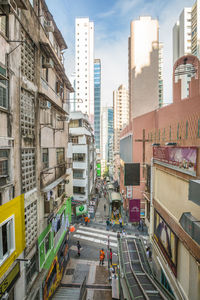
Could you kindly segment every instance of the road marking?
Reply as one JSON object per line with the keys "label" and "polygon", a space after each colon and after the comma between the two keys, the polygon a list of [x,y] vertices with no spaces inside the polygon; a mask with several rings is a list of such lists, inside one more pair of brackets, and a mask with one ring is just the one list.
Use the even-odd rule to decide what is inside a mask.
{"label": "road marking", "polygon": [[[106,242],[105,240],[97,239],[86,236],[85,237],[82,233],[81,235],[79,234],[74,234],[73,237],[77,239],[84,240],[96,243],[97,244],[103,244],[104,246],[106,245],[107,247],[108,243],[106,239]],[[117,249],[117,243],[110,242],[109,245],[113,247],[116,247]]]}
{"label": "road marking", "polygon": [[[105,235],[97,233],[91,232],[84,230],[79,230],[79,229],[75,232],[78,233],[83,234],[91,236],[98,237],[104,239],[108,239],[108,235]],[[117,237],[110,236],[109,239],[112,240],[117,241]]]}

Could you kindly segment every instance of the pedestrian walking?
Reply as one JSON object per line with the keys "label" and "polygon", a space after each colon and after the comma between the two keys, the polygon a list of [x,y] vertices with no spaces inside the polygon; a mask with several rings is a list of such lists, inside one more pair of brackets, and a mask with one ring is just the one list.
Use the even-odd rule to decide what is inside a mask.
{"label": "pedestrian walking", "polygon": [[105,253],[103,247],[100,251],[100,255],[99,259],[100,259],[99,265],[102,265],[103,267],[105,257]]}
{"label": "pedestrian walking", "polygon": [[117,239],[120,239],[120,232],[118,231],[117,235]]}
{"label": "pedestrian walking", "polygon": [[140,219],[139,224],[137,228],[139,231],[141,229],[143,232],[143,221],[144,220]]}
{"label": "pedestrian walking", "polygon": [[77,241],[77,247],[78,255],[80,258],[80,252],[81,246],[79,241]]}
{"label": "pedestrian walking", "polygon": [[106,222],[106,230],[109,231],[110,227],[110,222],[109,217]]}
{"label": "pedestrian walking", "polygon": [[120,216],[119,222],[120,228],[124,227],[122,225],[122,218]]}
{"label": "pedestrian walking", "polygon": [[125,236],[126,234],[126,232],[124,228],[122,231],[122,235]]}
{"label": "pedestrian walking", "polygon": [[110,247],[109,259],[110,257],[110,265],[112,265],[112,258],[113,252],[112,254],[112,249]]}
{"label": "pedestrian walking", "polygon": [[104,204],[104,212],[106,212],[106,204]]}
{"label": "pedestrian walking", "polygon": [[112,230],[114,231],[115,222],[116,221],[112,220]]}

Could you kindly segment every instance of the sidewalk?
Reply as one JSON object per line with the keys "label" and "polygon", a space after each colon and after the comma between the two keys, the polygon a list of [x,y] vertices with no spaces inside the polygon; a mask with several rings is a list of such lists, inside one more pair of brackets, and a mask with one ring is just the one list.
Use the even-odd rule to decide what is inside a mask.
{"label": "sidewalk", "polygon": [[[106,199],[103,197],[104,198],[99,198],[99,202],[96,212],[95,216],[93,220],[95,221],[93,222],[100,223],[105,223],[107,218],[109,215],[109,204],[108,204]],[[104,211],[104,205],[106,205],[106,211]]]}

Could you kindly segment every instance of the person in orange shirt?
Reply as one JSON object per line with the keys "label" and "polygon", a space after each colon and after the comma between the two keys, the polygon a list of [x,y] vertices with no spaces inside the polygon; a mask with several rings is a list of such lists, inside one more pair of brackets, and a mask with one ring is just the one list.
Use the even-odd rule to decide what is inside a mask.
{"label": "person in orange shirt", "polygon": [[105,257],[105,253],[103,247],[100,251],[100,260],[99,265],[102,265],[103,267]]}
{"label": "person in orange shirt", "polygon": [[84,220],[85,222],[86,227],[88,223],[88,218],[89,217],[85,216]]}

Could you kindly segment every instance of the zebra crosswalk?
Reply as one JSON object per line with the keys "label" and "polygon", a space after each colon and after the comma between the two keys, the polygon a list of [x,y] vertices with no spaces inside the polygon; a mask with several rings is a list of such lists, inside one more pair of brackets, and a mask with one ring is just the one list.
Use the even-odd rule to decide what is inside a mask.
{"label": "zebra crosswalk", "polygon": [[114,248],[117,248],[117,233],[95,228],[88,227],[84,226],[79,226],[78,228],[73,235],[73,238],[80,239],[78,240],[83,240],[97,244],[103,245],[106,246],[108,245],[108,236],[109,238],[109,245]]}

